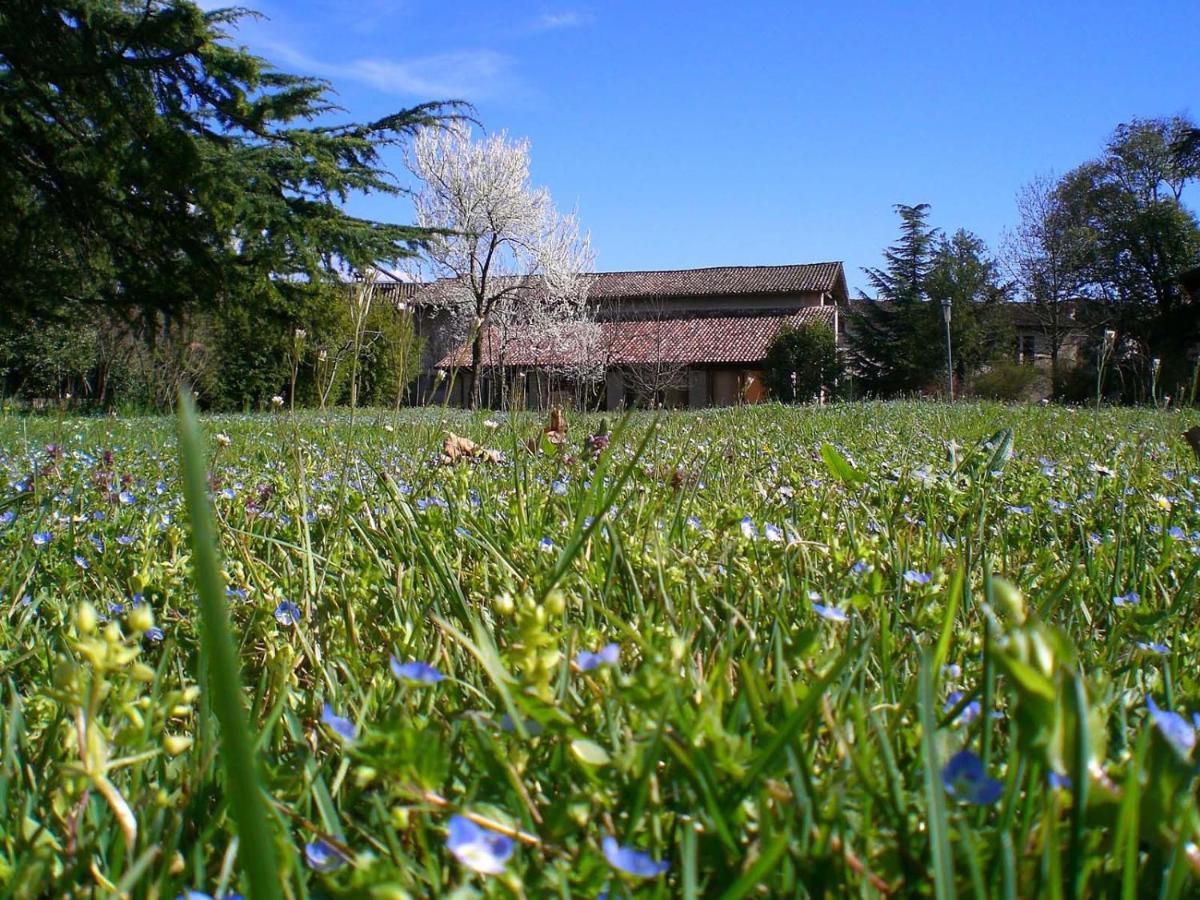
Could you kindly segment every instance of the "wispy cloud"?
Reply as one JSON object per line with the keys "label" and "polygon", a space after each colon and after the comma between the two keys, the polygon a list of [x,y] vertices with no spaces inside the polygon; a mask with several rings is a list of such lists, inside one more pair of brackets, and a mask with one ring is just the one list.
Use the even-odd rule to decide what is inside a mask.
{"label": "wispy cloud", "polygon": [[270,50],[279,61],[333,81],[350,80],[368,85],[382,92],[424,98],[448,98],[478,100],[519,91],[522,87],[514,72],[512,59],[504,54],[487,50],[456,51],[403,60],[375,57],[362,57],[340,62],[316,59],[289,45],[272,43]]}
{"label": "wispy cloud", "polygon": [[579,28],[591,24],[595,18],[591,12],[579,10],[571,11],[545,12],[530,23],[527,30],[531,32],[541,32]]}

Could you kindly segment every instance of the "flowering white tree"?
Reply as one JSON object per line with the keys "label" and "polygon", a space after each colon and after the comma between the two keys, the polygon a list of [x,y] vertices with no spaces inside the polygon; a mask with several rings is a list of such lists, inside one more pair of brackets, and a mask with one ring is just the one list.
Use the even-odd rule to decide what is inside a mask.
{"label": "flowering white tree", "polygon": [[474,141],[469,125],[456,123],[419,131],[406,154],[406,165],[420,182],[414,196],[417,225],[436,231],[418,265],[423,279],[438,281],[426,296],[455,314],[471,346],[471,406],[480,405],[483,344],[489,327],[509,333],[541,333],[559,322],[577,322],[586,318],[587,277],[593,263],[588,235],[581,235],[575,214],[559,214],[546,190],[530,184],[528,140],[510,141],[503,132]]}

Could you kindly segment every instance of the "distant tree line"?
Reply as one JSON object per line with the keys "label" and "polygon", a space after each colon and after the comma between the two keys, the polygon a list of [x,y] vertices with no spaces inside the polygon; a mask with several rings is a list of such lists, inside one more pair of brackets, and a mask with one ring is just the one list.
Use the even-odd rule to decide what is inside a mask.
{"label": "distant tree line", "polygon": [[[1196,374],[1196,351],[1200,346],[1198,307],[1184,289],[1184,275],[1200,266],[1200,223],[1184,201],[1186,190],[1200,178],[1200,147],[1195,126],[1185,118],[1138,119],[1115,129],[1100,155],[1056,179],[1036,178],[1017,195],[1019,223],[994,256],[979,237],[961,229],[948,237],[930,225],[928,204],[896,206],[901,222],[900,240],[886,250],[884,267],[865,270],[874,295],[851,315],[849,364],[859,393],[890,396],[940,388],[945,379],[943,303],[949,300],[955,381],[966,386],[975,381],[997,386],[1002,372],[1018,384],[1029,375],[1012,367],[1014,300],[1035,326],[1047,350],[1053,393],[1065,399],[1082,399],[1095,389],[1100,341],[1112,339],[1110,395],[1126,401],[1145,401],[1150,382],[1182,387],[1189,396]],[[1069,363],[1061,357],[1068,338],[1084,334],[1084,347]]]}

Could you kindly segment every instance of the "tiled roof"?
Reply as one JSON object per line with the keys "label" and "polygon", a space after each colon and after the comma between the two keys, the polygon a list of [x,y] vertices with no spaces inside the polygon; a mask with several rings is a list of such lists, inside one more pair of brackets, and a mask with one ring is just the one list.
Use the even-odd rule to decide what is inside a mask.
{"label": "tiled roof", "polygon": [[[783,295],[802,293],[844,292],[843,270],[840,262],[770,266],[732,266],[679,270],[611,272],[595,273],[589,276],[588,300],[607,301],[630,299],[701,297],[712,296]],[[424,284],[420,290],[429,292],[431,301],[437,301],[436,292],[448,282],[441,281]],[[531,278],[528,283],[531,289],[537,286],[537,278]],[[496,279],[498,287],[505,279]]]}
{"label": "tiled roof", "polygon": [[640,297],[685,297],[709,295],[784,294],[802,292],[822,292],[834,290],[842,270],[839,262],[770,266],[735,266],[663,271],[641,271],[596,273],[590,287],[589,299],[620,299]]}
{"label": "tiled roof", "polygon": [[[596,354],[610,365],[635,365],[659,362],[678,364],[725,364],[758,362],[765,358],[768,348],[784,324],[798,325],[808,322],[819,322],[833,328],[835,306],[808,307],[789,313],[686,317],[605,321],[598,323],[601,336]],[[540,350],[529,342],[512,341],[504,354],[504,364],[519,367],[561,365],[570,361],[564,353],[550,349]],[[463,345],[440,361],[437,368],[470,365],[470,349]],[[500,362],[500,349],[484,335],[484,366],[493,366]]]}

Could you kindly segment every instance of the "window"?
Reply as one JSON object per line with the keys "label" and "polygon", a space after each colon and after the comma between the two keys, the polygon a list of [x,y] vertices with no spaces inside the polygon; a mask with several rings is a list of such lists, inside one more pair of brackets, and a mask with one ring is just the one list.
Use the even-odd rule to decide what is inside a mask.
{"label": "window", "polygon": [[1019,363],[1030,364],[1034,362],[1036,354],[1035,351],[1036,343],[1035,336],[1031,334],[1026,334],[1017,336],[1015,359]]}

